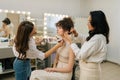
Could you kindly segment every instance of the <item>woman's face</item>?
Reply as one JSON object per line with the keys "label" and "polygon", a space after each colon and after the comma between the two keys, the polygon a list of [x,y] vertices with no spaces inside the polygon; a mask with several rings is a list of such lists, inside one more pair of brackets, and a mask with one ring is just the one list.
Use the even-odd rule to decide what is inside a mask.
{"label": "woman's face", "polygon": [[91,24],[91,19],[92,21],[91,16],[89,16],[88,19],[88,25],[87,23],[89,31],[94,30],[94,28]]}
{"label": "woman's face", "polygon": [[63,27],[57,26],[57,34],[61,36],[65,35],[64,34],[64,30],[61,28]]}
{"label": "woman's face", "polygon": [[31,36],[32,36],[37,33],[36,30],[35,26],[34,26],[32,31],[30,35]]}

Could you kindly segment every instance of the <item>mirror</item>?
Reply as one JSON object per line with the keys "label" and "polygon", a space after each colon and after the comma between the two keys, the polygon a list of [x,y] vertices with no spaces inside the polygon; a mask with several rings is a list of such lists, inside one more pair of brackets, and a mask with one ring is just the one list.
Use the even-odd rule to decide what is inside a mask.
{"label": "mirror", "polygon": [[55,35],[57,34],[56,30],[57,32],[55,24],[60,20],[65,17],[68,17],[68,15],[52,14],[50,13],[45,13],[44,16],[44,30],[43,28],[44,33],[43,34],[45,38],[48,37],[55,37]]}
{"label": "mirror", "polygon": [[[69,16],[67,15],[61,15],[55,14],[45,13],[44,16],[44,28],[43,32],[44,30],[44,35],[45,37],[50,36],[52,37],[56,35],[56,28],[55,23],[62,19],[62,18],[67,17]],[[78,33],[82,33],[83,34],[88,35],[88,31],[87,22],[87,20],[88,22],[87,17],[71,17],[74,23],[74,26]]]}
{"label": "mirror", "polygon": [[83,34],[88,35],[88,31],[89,31],[87,26],[88,18],[86,17],[72,17],[72,18],[74,22],[74,26],[78,33],[82,33]]}
{"label": "mirror", "polygon": [[11,22],[9,25],[9,26],[11,33],[11,37],[12,37],[16,34],[17,28],[20,22],[24,20],[29,20],[30,18],[30,14],[32,13],[23,11],[19,11],[9,10],[11,11],[7,10],[4,10],[0,9],[0,29],[2,27],[3,23],[2,22],[5,18],[9,18]]}
{"label": "mirror", "polygon": [[9,18],[11,22],[9,25],[7,25],[9,29],[10,33],[10,35],[6,37],[1,36],[4,34],[4,31],[2,30],[0,32],[1,35],[0,36],[0,44],[1,46],[0,47],[4,48],[10,46],[14,45],[13,44],[13,39],[17,31],[18,26],[21,21],[26,20],[30,20],[30,18],[31,20],[30,15],[32,13],[23,11],[19,11],[9,10],[11,11],[7,10],[4,10],[0,9],[0,29],[4,29],[3,28],[3,22],[2,22],[5,18]]}

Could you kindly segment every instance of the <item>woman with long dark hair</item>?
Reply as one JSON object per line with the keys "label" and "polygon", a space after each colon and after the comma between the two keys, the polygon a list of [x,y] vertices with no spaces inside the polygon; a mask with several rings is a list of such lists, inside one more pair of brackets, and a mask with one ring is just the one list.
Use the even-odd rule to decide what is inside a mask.
{"label": "woman with long dark hair", "polygon": [[[54,64],[52,68],[47,68],[44,70],[36,70],[32,72],[30,80],[71,80],[72,75],[72,71],[74,63],[74,54],[70,48],[70,46],[67,41],[63,41],[65,42],[65,44],[61,46],[61,47],[57,49],[56,54],[55,61],[54,59]],[[58,35],[62,37],[60,38],[64,38],[64,34],[66,33],[69,34],[72,27],[73,29],[74,25],[72,19],[68,17],[69,18],[64,18],[56,23],[57,31]]]}
{"label": "woman with long dark hair", "polygon": [[89,35],[88,37],[81,35],[83,34],[78,34],[75,29],[73,29],[70,31],[74,33],[73,34],[77,37],[77,35],[82,45],[81,48],[77,48],[79,47],[74,43],[72,43],[72,41],[68,34],[65,34],[65,40],[67,40],[71,45],[71,47],[76,56],[77,59],[79,59],[80,71],[80,79],[78,80],[100,80],[101,76],[101,70],[100,63],[105,59],[107,51],[107,45],[109,42],[109,28],[105,15],[102,11],[98,10],[99,11],[92,11],[90,12],[90,16],[88,18],[88,23]]}
{"label": "woman with long dark hair", "polygon": [[52,48],[48,51],[45,53],[44,53],[40,51],[36,48],[35,39],[34,41],[33,36],[36,32],[36,30],[33,23],[28,21],[23,21],[23,23],[22,21],[18,27],[17,33],[14,40],[13,50],[15,57],[16,55],[16,60],[15,58],[13,65],[15,72],[15,76],[16,80],[29,80],[29,78],[31,74],[31,72],[30,59],[33,59],[38,58],[43,60],[43,59],[47,57],[55,51],[61,44],[59,44],[59,43]]}

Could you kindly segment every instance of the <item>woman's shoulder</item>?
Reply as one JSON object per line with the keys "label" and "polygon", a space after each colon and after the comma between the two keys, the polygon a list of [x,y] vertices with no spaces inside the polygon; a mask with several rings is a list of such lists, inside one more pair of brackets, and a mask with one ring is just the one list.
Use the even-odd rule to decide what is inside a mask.
{"label": "woman's shoulder", "polygon": [[30,37],[29,42],[29,46],[31,43],[31,45],[35,44],[35,40],[32,38],[34,37]]}
{"label": "woman's shoulder", "polygon": [[94,35],[92,39],[105,39],[105,36],[101,34],[98,34]]}
{"label": "woman's shoulder", "polygon": [[106,42],[106,39],[104,35],[101,34],[97,34],[93,36],[90,40],[91,41],[104,42],[102,41]]}

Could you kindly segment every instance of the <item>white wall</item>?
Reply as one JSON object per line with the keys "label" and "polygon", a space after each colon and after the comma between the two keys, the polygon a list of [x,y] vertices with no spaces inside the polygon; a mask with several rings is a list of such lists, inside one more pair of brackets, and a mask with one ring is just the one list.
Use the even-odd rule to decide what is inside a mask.
{"label": "white wall", "polygon": [[89,11],[94,10],[99,10],[99,9],[103,11],[104,11],[104,12],[106,15],[110,28],[110,42],[108,46],[108,52],[107,59],[109,60],[120,64],[120,39],[119,41],[120,37],[120,8],[119,10],[120,3],[119,5],[120,1],[120,0],[81,0],[82,4],[81,2],[82,5],[80,6],[82,9],[81,16],[87,16],[89,13]]}
{"label": "white wall", "polygon": [[120,37],[119,33],[120,35],[119,29],[120,31],[120,11],[119,6],[120,0],[0,0],[0,7],[1,9],[16,10],[25,11],[29,11],[33,14],[30,15],[33,17],[42,17],[44,12],[60,14],[66,14],[74,16],[79,16],[79,15],[87,17],[89,13],[89,11],[93,10],[97,10],[100,9],[104,11],[106,15],[110,28],[110,44],[108,46],[108,55],[107,59],[109,60],[120,64],[120,43],[119,41]]}
{"label": "white wall", "polygon": [[42,14],[46,12],[49,13],[64,14],[66,14],[74,16],[79,16],[80,14],[80,0],[0,0],[0,7],[1,9],[16,10],[24,11],[28,11],[32,12],[32,17],[39,17],[44,15]]}

